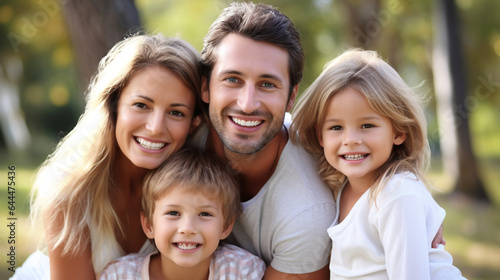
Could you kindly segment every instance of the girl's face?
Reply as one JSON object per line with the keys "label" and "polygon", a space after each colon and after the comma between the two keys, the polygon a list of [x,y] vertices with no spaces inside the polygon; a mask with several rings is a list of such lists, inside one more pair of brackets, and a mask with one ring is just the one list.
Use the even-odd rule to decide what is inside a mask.
{"label": "girl's face", "polygon": [[228,228],[224,228],[224,216],[222,210],[222,205],[221,200],[213,197],[207,196],[200,192],[186,191],[177,186],[172,186],[173,188],[165,193],[156,201],[151,223],[149,223],[142,214],[141,219],[144,231],[149,239],[154,239],[157,247],[161,254],[162,267],[170,267],[174,266],[208,271],[212,254],[217,249],[220,240],[226,238],[232,230],[232,223]]}
{"label": "girl's face", "polygon": [[189,133],[196,125],[199,119],[193,117],[195,109],[195,95],[180,79],[167,69],[159,66],[152,66],[137,72],[123,90],[118,100],[116,128],[115,133],[117,142],[122,154],[132,162],[135,166],[148,169],[155,169],[172,154],[183,146]]}
{"label": "girl's face", "polygon": [[386,162],[391,154],[393,146],[402,144],[406,138],[406,134],[397,134],[394,130],[390,119],[379,114],[372,109],[364,95],[355,88],[348,87],[335,95],[329,102],[326,117],[318,132],[321,146],[323,146],[326,159],[332,166],[348,177],[350,184],[360,184],[367,189],[373,184],[375,171]]}

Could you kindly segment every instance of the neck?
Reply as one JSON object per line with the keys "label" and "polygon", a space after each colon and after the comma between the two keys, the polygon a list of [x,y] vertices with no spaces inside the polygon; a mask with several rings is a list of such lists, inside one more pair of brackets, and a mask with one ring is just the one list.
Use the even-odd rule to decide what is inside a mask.
{"label": "neck", "polygon": [[252,154],[240,154],[232,152],[225,148],[222,142],[215,131],[211,129],[207,146],[207,150],[213,151],[228,163],[235,172],[240,184],[240,193],[242,201],[246,201],[254,197],[271,177],[275,170],[279,161],[282,152],[288,140],[288,134],[285,127],[261,150]]}
{"label": "neck", "polygon": [[206,280],[209,278],[210,266],[210,262],[211,258],[208,259],[199,264],[194,267],[181,267],[176,264],[170,260],[161,256],[161,254],[156,254],[151,257],[149,271],[150,279],[153,280]]}
{"label": "neck", "polygon": [[141,192],[143,180],[147,171],[146,169],[135,166],[121,151],[117,151],[115,158],[113,170],[113,180],[115,187],[119,189],[122,192],[127,192],[134,193]]}

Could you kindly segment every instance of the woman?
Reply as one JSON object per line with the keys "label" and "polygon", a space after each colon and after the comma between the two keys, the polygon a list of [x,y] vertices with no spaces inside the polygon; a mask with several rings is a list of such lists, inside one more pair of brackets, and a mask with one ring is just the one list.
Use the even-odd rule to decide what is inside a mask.
{"label": "woman", "polygon": [[[140,222],[141,196],[142,181],[147,170],[156,168],[173,153],[183,146],[187,137],[200,122],[202,117],[199,95],[201,70],[197,51],[187,43],[178,39],[167,39],[160,35],[150,36],[141,35],[128,38],[116,44],[101,61],[96,75],[88,88],[86,109],[76,126],[58,145],[55,151],[40,167],[34,186],[34,198],[32,208],[33,221],[41,221],[45,232],[46,246],[50,263],[50,279],[93,279],[109,261],[128,253],[137,252],[151,252],[152,248],[142,230]],[[13,276],[21,278],[39,265],[34,263],[47,258],[37,251]],[[45,269],[44,275],[41,279],[47,279],[49,272]]]}

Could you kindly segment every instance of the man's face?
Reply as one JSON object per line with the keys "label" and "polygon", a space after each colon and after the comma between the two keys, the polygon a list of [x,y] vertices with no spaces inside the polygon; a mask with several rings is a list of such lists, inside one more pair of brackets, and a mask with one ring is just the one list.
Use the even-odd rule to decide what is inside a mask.
{"label": "man's face", "polygon": [[211,123],[227,149],[233,152],[241,154],[252,154],[261,150],[282,128],[285,112],[292,108],[297,89],[295,86],[290,99],[289,94],[290,80],[288,70],[288,54],[286,50],[270,44],[253,40],[234,33],[226,36],[217,47],[217,60],[213,68],[208,89],[204,86],[202,93],[203,100],[209,104],[209,111]]}

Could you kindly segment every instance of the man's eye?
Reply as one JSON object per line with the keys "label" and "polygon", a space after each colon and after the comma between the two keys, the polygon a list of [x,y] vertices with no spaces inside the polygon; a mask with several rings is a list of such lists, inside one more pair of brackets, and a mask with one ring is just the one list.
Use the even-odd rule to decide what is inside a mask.
{"label": "man's eye", "polygon": [[267,88],[271,88],[275,87],[275,85],[271,83],[267,82],[265,83],[263,83],[262,86]]}
{"label": "man's eye", "polygon": [[238,82],[237,78],[233,77],[229,77],[225,79],[227,81],[231,83],[237,83]]}

